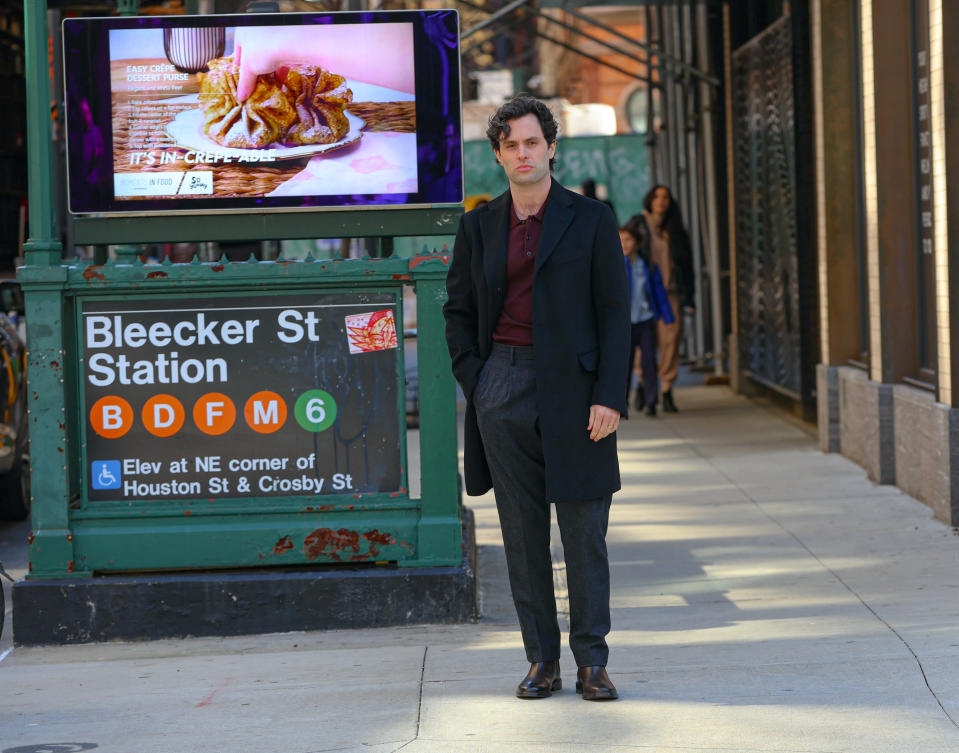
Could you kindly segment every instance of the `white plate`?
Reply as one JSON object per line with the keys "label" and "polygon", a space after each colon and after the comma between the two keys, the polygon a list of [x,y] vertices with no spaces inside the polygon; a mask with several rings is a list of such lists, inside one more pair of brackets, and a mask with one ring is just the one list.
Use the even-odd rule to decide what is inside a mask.
{"label": "white plate", "polygon": [[273,143],[257,149],[247,149],[228,147],[219,144],[207,136],[203,129],[204,121],[203,112],[200,108],[181,112],[166,127],[166,132],[180,147],[197,151],[213,152],[234,158],[244,157],[253,152],[260,152],[264,150],[275,150],[276,159],[290,159],[321,154],[354,143],[360,139],[365,122],[351,113],[345,112],[350,127],[346,136],[338,141],[324,144],[313,144],[292,147]]}

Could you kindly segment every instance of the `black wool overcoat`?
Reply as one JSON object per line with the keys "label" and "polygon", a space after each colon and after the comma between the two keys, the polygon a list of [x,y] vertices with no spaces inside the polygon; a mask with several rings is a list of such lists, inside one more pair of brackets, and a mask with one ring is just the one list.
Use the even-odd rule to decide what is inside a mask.
{"label": "black wool overcoat", "polygon": [[[595,443],[587,431],[590,405],[597,404],[626,413],[629,328],[628,294],[623,255],[615,218],[608,206],[565,189],[554,180],[547,199],[540,242],[536,253],[533,289],[533,330],[538,409],[546,469],[547,499],[552,502],[571,502],[600,498],[620,489],[620,480],[615,433]],[[471,495],[485,494],[493,486],[471,396],[481,370],[492,349],[492,339],[507,290],[507,246],[511,199],[509,191],[461,217],[447,279],[446,334],[454,375],[467,396],[464,443],[466,492]]]}

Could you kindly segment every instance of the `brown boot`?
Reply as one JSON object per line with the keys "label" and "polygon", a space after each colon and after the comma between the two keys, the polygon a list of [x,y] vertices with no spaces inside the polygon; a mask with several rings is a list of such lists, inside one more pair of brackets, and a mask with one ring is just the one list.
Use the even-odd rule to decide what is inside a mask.
{"label": "brown boot", "polygon": [[603,666],[589,666],[578,668],[576,688],[577,692],[582,694],[583,699],[592,701],[605,700],[613,700],[618,698],[618,693]]}
{"label": "brown boot", "polygon": [[552,692],[561,690],[562,685],[559,662],[555,661],[532,663],[528,675],[521,682],[517,688],[516,694],[517,698],[530,699],[545,698],[551,696]]}

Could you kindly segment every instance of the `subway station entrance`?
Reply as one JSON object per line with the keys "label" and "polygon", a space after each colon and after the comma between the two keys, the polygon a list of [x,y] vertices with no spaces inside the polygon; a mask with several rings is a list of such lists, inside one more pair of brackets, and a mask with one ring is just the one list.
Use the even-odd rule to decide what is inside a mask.
{"label": "subway station entrance", "polygon": [[[178,136],[176,121],[184,112],[209,117],[210,73],[198,77],[174,41],[214,40],[206,55],[221,54],[252,29],[258,40],[327,34],[394,37],[393,62],[428,83],[439,69],[456,72],[457,52],[441,41],[456,28],[450,13],[271,15],[72,19],[64,23],[72,237],[78,243],[114,247],[114,258],[64,259],[54,228],[52,158],[43,103],[49,100],[45,1],[26,6],[29,120],[40,137],[31,141],[30,236],[18,277],[26,299],[33,509],[29,574],[14,590],[17,643],[54,643],[472,620],[476,611],[471,522],[462,505],[457,471],[455,397],[441,314],[449,256],[433,253],[409,258],[231,260],[143,263],[134,244],[320,238],[423,236],[452,233],[461,211],[462,177],[457,75],[412,93],[352,82],[342,110],[350,131],[339,143],[266,149],[278,161],[312,159],[320,147],[347,149],[365,172],[360,192],[355,174],[298,184],[284,195],[236,190],[237,172],[247,168],[238,152],[264,150],[194,145],[195,135]],[[405,334],[415,316],[419,426],[412,436],[407,428]],[[386,157],[364,151],[392,147],[389,176],[376,183],[375,169]],[[128,159],[133,138],[158,145],[140,161]],[[112,135],[113,149],[86,149],[94,135]],[[407,112],[392,126],[381,117],[390,108]],[[349,108],[360,94],[368,98],[357,117]],[[438,132],[450,150],[419,149],[436,143]],[[416,437],[412,468],[408,436]],[[287,96],[292,79],[274,97]]]}

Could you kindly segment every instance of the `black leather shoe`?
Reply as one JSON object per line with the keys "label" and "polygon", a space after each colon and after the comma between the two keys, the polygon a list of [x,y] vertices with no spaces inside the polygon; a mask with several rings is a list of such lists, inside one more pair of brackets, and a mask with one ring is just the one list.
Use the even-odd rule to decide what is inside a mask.
{"label": "black leather shoe", "polygon": [[643,409],[645,405],[645,395],[644,388],[641,384],[637,388],[635,393],[634,404],[636,410],[639,411]]}
{"label": "black leather shoe", "polygon": [[558,661],[532,663],[528,674],[517,687],[516,696],[523,699],[532,699],[545,698],[551,696],[552,692],[561,690],[562,684],[560,673],[560,666]]}
{"label": "black leather shoe", "polygon": [[646,406],[645,414],[650,417],[655,417],[657,412],[655,403],[651,403]]}
{"label": "black leather shoe", "polygon": [[664,392],[662,396],[663,410],[664,412],[677,413],[678,410],[673,399],[672,389]]}
{"label": "black leather shoe", "polygon": [[581,693],[584,700],[598,701],[603,700],[614,700],[618,698],[618,693],[603,666],[579,667],[577,674],[576,692]]}

